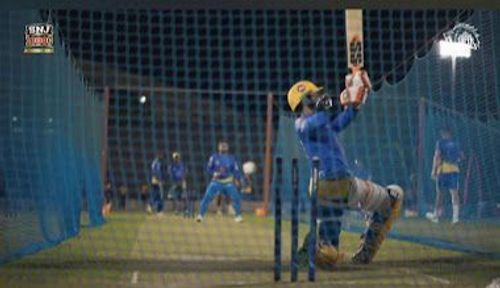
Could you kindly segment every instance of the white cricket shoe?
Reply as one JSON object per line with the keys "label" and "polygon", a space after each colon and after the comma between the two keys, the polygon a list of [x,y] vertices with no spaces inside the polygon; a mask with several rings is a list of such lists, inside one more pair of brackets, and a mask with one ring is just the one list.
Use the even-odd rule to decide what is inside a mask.
{"label": "white cricket shoe", "polygon": [[203,216],[202,215],[198,215],[196,218],[196,222],[201,223],[203,220]]}
{"label": "white cricket shoe", "polygon": [[243,219],[241,215],[239,215],[234,218],[235,222],[240,223],[244,220]]}
{"label": "white cricket shoe", "polygon": [[418,215],[418,213],[416,211],[408,209],[407,208],[404,212],[404,214],[406,218],[410,218],[417,217]]}
{"label": "white cricket shoe", "polygon": [[159,218],[162,218],[164,216],[164,212],[159,212],[155,215]]}
{"label": "white cricket shoe", "polygon": [[148,212],[146,213],[152,214],[153,212],[151,205],[147,205],[146,211]]}
{"label": "white cricket shoe", "polygon": [[427,212],[426,214],[426,218],[432,222],[435,223],[439,223],[439,219],[435,214],[431,212]]}
{"label": "white cricket shoe", "polygon": [[460,222],[458,218],[454,219],[453,218],[451,224],[454,225],[458,224]]}

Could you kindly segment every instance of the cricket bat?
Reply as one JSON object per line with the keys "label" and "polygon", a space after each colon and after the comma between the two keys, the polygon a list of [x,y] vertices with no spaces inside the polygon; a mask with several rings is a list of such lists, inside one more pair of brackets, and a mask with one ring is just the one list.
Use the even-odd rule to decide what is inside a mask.
{"label": "cricket bat", "polygon": [[346,29],[347,67],[353,72],[346,75],[346,87],[344,91],[342,91],[340,98],[342,106],[351,103],[356,103],[357,106],[366,101],[367,93],[371,88],[371,84],[366,72],[362,70],[364,66],[363,28],[363,15],[361,9],[346,9],[345,13]]}
{"label": "cricket bat", "polygon": [[363,35],[363,18],[361,9],[346,9],[345,13],[346,29],[346,40],[347,50],[348,68],[352,68],[354,66],[358,66],[363,69],[364,63],[364,58]]}

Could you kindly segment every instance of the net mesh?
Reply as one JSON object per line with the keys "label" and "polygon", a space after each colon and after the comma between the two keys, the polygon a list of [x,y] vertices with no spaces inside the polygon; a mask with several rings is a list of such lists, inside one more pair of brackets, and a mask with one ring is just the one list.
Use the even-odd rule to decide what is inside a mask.
{"label": "net mesh", "polygon": [[[49,247],[78,234],[81,224],[99,225],[104,221],[99,212],[101,208],[102,198],[99,170],[102,108],[93,92],[87,88],[82,74],[64,52],[60,42],[56,42],[56,49],[62,52],[50,57],[31,57],[23,55],[23,42],[19,40],[19,31],[24,31],[24,25],[38,21],[41,14],[35,12],[29,13],[3,12],[2,24],[6,29],[6,34],[2,41],[4,48],[1,53],[5,69],[2,75],[2,128],[1,156],[2,178],[1,219],[2,223],[1,236],[2,241],[0,261],[2,263],[34,251]],[[79,216],[87,210],[83,224]]]}
{"label": "net mesh", "polygon": [[[498,223],[498,195],[495,191],[498,186],[497,150],[498,142],[498,99],[494,85],[487,84],[496,77],[489,60],[494,58],[494,50],[486,46],[494,41],[491,26],[493,19],[489,13],[477,13],[468,20],[481,31],[482,48],[469,59],[455,59],[454,67],[451,59],[441,59],[438,44],[431,41],[428,53],[421,57],[412,60],[411,68],[399,82],[392,84],[387,77],[379,90],[372,94],[354,122],[340,136],[345,146],[345,151],[353,173],[357,177],[374,181],[384,186],[395,183],[401,185],[406,191],[405,207],[407,215],[416,213],[425,219],[425,213],[434,211],[436,182],[431,179],[433,157],[440,130],[447,127],[452,133],[465,155],[465,159],[459,166],[460,218],[475,224],[458,233],[456,229],[429,226],[429,222],[418,222],[412,217],[403,220],[393,231],[393,235],[422,243],[461,250],[492,253],[497,253],[492,233],[483,231],[485,223]],[[277,136],[277,154],[290,155],[301,160],[302,179],[301,183],[302,199],[306,203],[310,169],[302,149],[298,143],[290,145],[290,139],[295,139],[295,117],[285,109],[281,111]],[[452,214],[450,194],[444,191],[444,220],[450,222]],[[347,227],[357,231],[364,227],[364,223],[355,218],[346,220]],[[290,160],[284,159],[284,170],[289,172]],[[291,183],[285,184],[285,191],[291,191]],[[400,68],[409,65],[407,61],[399,64]]]}
{"label": "net mesh", "polygon": [[[291,158],[299,159],[300,183],[300,243],[307,231],[309,203],[307,193],[310,167],[294,132],[294,117],[287,108],[286,92],[297,80],[308,79],[321,84],[337,96],[343,88],[347,68],[344,10],[119,10],[113,11],[59,10],[49,13],[56,29],[55,55],[23,55],[20,37],[26,24],[47,21],[48,11],[1,12],[6,35],[2,39],[1,104],[0,179],[1,222],[0,237],[0,285],[28,287],[34,283],[53,287],[73,285],[210,287],[218,286],[272,285],[273,217],[254,217],[255,211],[266,200],[273,209],[272,197],[264,192],[267,100],[272,93],[272,154],[283,158],[283,185],[279,187],[283,193],[283,269],[288,272],[290,242]],[[340,136],[355,175],[385,185],[398,182],[406,191],[405,215],[398,221],[378,256],[375,268],[340,269],[337,273],[319,272],[318,281],[349,285],[393,286],[472,285],[488,282],[497,273],[498,261],[473,258],[456,252],[478,252],[498,257],[499,177],[499,79],[496,70],[500,17],[497,12],[458,10],[368,10],[364,11],[365,63],[375,89],[355,121]],[[251,193],[241,192],[244,223],[235,223],[224,199],[222,206],[226,216],[217,216],[214,202],[202,223],[175,214],[168,190],[172,181],[165,175],[163,216],[147,214],[154,192],[151,166],[158,152],[166,152],[166,165],[172,163],[172,152],[179,152],[187,169],[187,199],[195,213],[210,181],[206,167],[220,140],[226,140],[240,167],[246,161],[256,162],[257,172],[250,177]],[[460,167],[461,226],[450,226],[451,203],[446,192],[443,223],[434,224],[425,219],[425,213],[433,209],[435,188],[430,176],[435,145],[440,127],[450,126],[466,157]],[[476,26],[481,35],[481,47],[468,59],[440,59],[436,39],[457,22],[464,21]],[[361,213],[344,214],[342,249],[354,251],[365,222]],[[480,276],[456,275],[458,263],[464,269],[485,260]],[[86,229],[104,223],[101,209],[106,200],[113,206],[104,226]]]}

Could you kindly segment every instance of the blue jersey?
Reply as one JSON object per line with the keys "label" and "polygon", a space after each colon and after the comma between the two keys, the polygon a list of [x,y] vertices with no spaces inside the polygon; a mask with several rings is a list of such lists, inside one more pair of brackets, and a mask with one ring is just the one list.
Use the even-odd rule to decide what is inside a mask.
{"label": "blue jersey", "polygon": [[181,162],[176,162],[178,163],[174,163],[169,166],[169,171],[170,179],[174,182],[180,182],[184,180],[186,176],[187,171],[185,165]]}
{"label": "blue jersey", "polygon": [[438,151],[440,155],[442,160],[446,162],[456,164],[459,162],[460,158],[460,150],[461,152],[459,145],[456,141],[449,139],[442,139],[437,142],[436,146],[436,150]]}
{"label": "blue jersey", "polygon": [[326,111],[318,112],[312,115],[299,117],[295,123],[295,128],[302,145],[310,162],[313,157],[320,157],[320,164],[319,175],[321,179],[337,179],[352,176],[343,148],[336,135],[345,128],[354,118],[357,112],[351,105],[348,109],[336,115],[332,115]]}
{"label": "blue jersey", "polygon": [[164,181],[164,169],[162,161],[161,161],[157,158],[155,158],[151,165],[151,172],[152,176],[160,181]]}
{"label": "blue jersey", "polygon": [[241,181],[241,173],[237,162],[233,156],[229,154],[214,153],[210,158],[207,166],[207,170],[209,174],[213,177],[213,180],[220,182],[229,183],[233,181],[235,177]]}
{"label": "blue jersey", "polygon": [[458,163],[460,161],[461,151],[459,144],[455,141],[451,139],[442,139],[436,142],[436,152],[438,152],[440,156],[442,161],[438,169],[438,173],[452,173],[459,172],[459,168]]}

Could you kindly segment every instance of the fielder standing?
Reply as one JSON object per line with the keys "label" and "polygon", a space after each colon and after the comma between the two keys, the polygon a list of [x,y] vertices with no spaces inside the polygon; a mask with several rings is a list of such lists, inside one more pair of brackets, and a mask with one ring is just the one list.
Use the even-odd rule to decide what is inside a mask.
{"label": "fielder standing", "polygon": [[236,179],[242,186],[246,186],[244,177],[242,177],[238,164],[234,156],[228,153],[229,149],[228,143],[224,141],[220,141],[218,144],[218,153],[213,154],[210,158],[207,167],[207,172],[211,175],[212,179],[206,190],[203,199],[201,200],[199,212],[196,220],[199,222],[203,221],[204,216],[207,210],[209,205],[215,197],[221,193],[230,198],[235,210],[235,221],[240,223],[243,219],[241,213],[240,195],[235,183]]}
{"label": "fielder standing", "polygon": [[163,202],[164,192],[163,193],[165,178],[165,166],[164,159],[165,161],[165,156],[163,152],[159,152],[156,157],[153,161],[151,165],[151,197],[150,201],[152,210],[159,216],[163,216],[163,206],[164,206]]}

